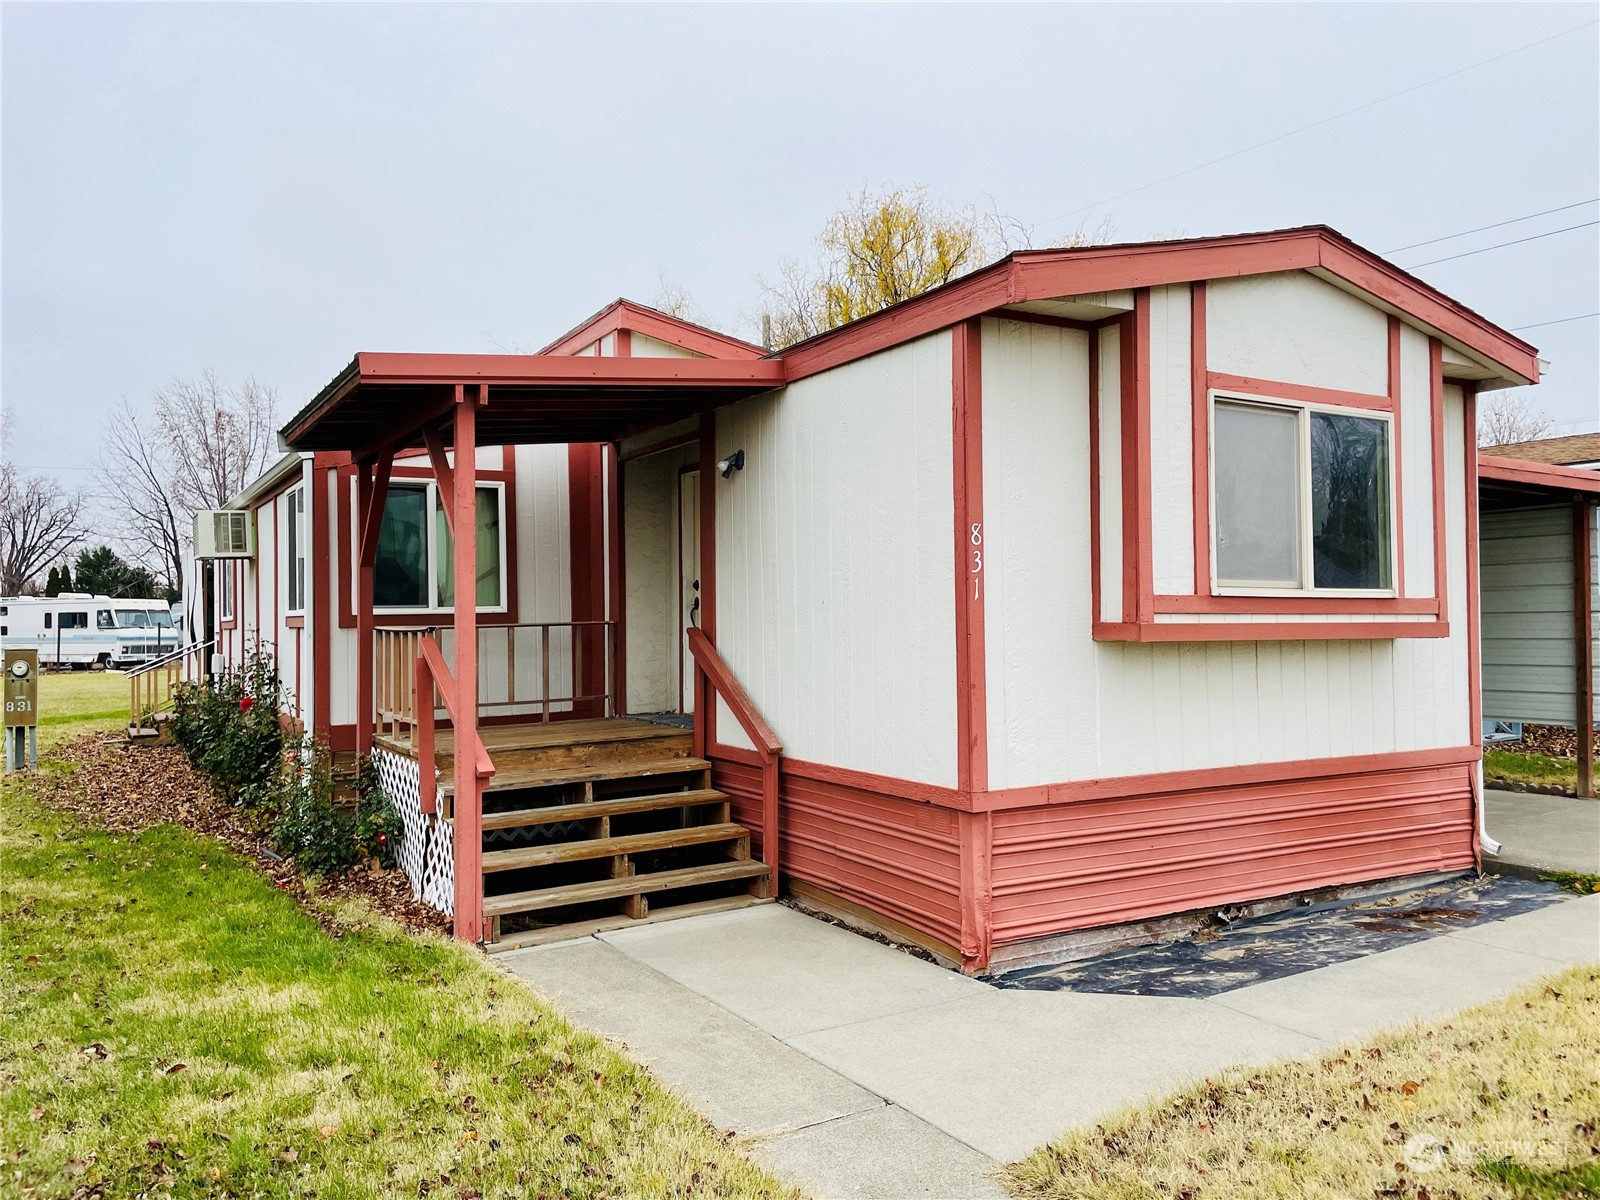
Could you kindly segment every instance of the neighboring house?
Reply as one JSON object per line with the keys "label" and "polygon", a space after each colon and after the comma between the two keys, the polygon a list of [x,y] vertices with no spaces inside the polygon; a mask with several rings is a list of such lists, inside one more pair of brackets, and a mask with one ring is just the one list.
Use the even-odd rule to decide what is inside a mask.
{"label": "neighboring house", "polygon": [[[303,578],[303,624],[286,659],[304,721],[341,748],[372,749],[407,814],[413,881],[469,941],[494,940],[526,912],[593,928],[643,917],[647,898],[721,904],[699,881],[785,889],[917,941],[970,970],[1050,951],[1076,931],[1382,878],[1471,870],[1478,852],[1476,391],[1537,381],[1534,348],[1324,226],[1241,236],[1018,253],[946,286],[773,355],[620,301],[538,355],[361,354],[283,429],[299,463],[241,500],[266,526],[305,521],[304,537],[261,534],[258,569],[235,583],[236,648],[268,628],[285,641],[291,582]],[[713,860],[658,860],[640,848],[701,840],[728,839]],[[667,712],[692,727],[678,746],[669,727],[619,718]],[[449,607],[450,590],[477,582],[479,607]]]}
{"label": "neighboring house", "polygon": [[[1486,722],[1529,722],[1595,729],[1595,689],[1600,686],[1600,536],[1594,512],[1600,493],[1600,434],[1585,434],[1483,448],[1480,457],[1480,481],[1483,636],[1483,715]],[[1594,795],[1592,739],[1579,738],[1579,794]]]}

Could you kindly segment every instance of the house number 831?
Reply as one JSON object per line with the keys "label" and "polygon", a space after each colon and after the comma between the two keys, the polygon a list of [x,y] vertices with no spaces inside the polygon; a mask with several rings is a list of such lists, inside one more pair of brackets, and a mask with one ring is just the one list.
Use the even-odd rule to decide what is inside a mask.
{"label": "house number 831", "polygon": [[981,599],[981,578],[983,567],[983,555],[982,548],[983,542],[981,521],[970,525],[969,539],[971,558],[970,574],[972,575],[974,601]]}

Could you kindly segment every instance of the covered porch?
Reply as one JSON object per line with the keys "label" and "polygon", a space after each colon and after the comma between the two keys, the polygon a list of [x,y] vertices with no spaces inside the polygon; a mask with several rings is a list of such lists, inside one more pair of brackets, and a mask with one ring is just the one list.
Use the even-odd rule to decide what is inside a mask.
{"label": "covered porch", "polygon": [[[421,897],[452,914],[457,938],[503,948],[672,915],[738,906],[775,896],[778,882],[777,777],[780,746],[716,651],[712,488],[713,411],[720,406],[782,386],[782,364],[764,359],[362,354],[284,429],[292,449],[349,456],[353,479],[351,547],[356,751],[371,755],[407,826],[400,857]],[[455,596],[481,596],[480,448],[551,443],[593,449],[585,482],[599,494],[580,535],[595,570],[584,602],[562,620],[486,616],[471,604],[457,604],[441,624],[388,624],[374,603],[374,570],[396,458],[426,452],[448,536],[439,569]],[[677,596],[655,589],[645,607],[628,590],[629,507],[623,503],[625,442],[652,466],[639,472],[641,489],[675,508],[670,561],[654,563]],[[755,748],[766,780],[761,810],[737,821],[728,796],[712,787],[707,724],[719,698]],[[643,519],[640,534],[663,541],[659,526]],[[650,662],[675,664],[673,672],[647,671]]]}

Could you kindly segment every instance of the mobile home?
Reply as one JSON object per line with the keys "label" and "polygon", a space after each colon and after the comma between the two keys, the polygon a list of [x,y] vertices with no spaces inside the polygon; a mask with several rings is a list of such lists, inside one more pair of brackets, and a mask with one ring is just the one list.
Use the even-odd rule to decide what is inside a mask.
{"label": "mobile home", "polygon": [[1480,746],[1474,393],[1538,380],[1534,348],[1328,228],[1016,254],[947,286],[773,354],[620,301],[535,355],[360,354],[283,429],[292,456],[237,502],[256,513],[258,558],[232,567],[232,648],[271,641],[294,674],[298,715],[337,747],[372,752],[407,817],[406,864],[420,895],[453,915],[459,937],[503,945],[639,919],[654,906],[758,903],[779,888],[910,938],[971,971],[1041,953],[1084,930],[1375,879],[1466,871],[1477,862]]}

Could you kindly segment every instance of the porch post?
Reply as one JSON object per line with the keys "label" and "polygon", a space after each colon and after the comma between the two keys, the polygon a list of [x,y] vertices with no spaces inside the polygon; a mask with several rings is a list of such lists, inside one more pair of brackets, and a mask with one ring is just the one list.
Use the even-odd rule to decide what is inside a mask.
{"label": "porch post", "polygon": [[357,497],[357,581],[355,603],[357,649],[356,728],[355,750],[360,755],[370,755],[375,721],[374,686],[374,568],[378,538],[393,459],[393,448],[382,451],[375,464],[367,459],[356,462]]}
{"label": "porch post", "polygon": [[457,939],[474,944],[484,940],[481,805],[480,781],[477,774],[478,723],[476,485],[476,410],[486,399],[487,385],[478,385],[470,399],[466,386],[456,385],[454,416],[453,513],[454,557],[454,674],[456,701],[454,728],[454,933]]}
{"label": "porch post", "polygon": [[1594,657],[1593,642],[1593,583],[1591,571],[1592,517],[1594,505],[1581,497],[1575,502],[1573,511],[1574,595],[1574,639],[1576,663],[1575,696],[1578,770],[1577,793],[1584,797],[1594,797],[1594,722],[1595,706],[1593,682]]}

